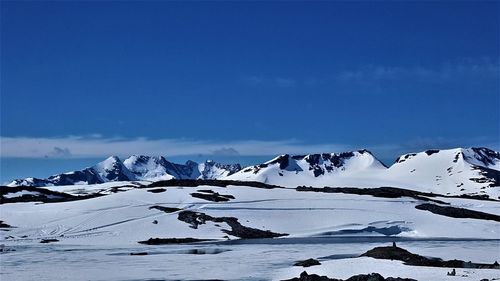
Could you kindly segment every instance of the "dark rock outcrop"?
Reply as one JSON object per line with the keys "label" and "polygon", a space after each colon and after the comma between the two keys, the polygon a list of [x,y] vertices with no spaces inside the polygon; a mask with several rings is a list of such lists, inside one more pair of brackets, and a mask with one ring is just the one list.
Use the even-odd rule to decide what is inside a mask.
{"label": "dark rock outcrop", "polygon": [[283,280],[281,281],[418,281],[413,279],[407,278],[395,278],[391,277],[385,278],[381,275],[377,273],[363,274],[353,276],[345,280],[340,279],[330,278],[326,276],[321,276],[314,274],[309,274],[305,271],[300,274],[300,277],[296,277],[291,279]]}
{"label": "dark rock outcrop", "polygon": [[489,149],[484,147],[473,147],[470,149],[474,151],[474,155],[472,156],[465,156],[466,160],[467,160],[472,157],[481,162],[484,166],[495,165],[496,161],[500,161],[500,153]]}
{"label": "dark rock outcrop", "polygon": [[442,206],[426,203],[415,206],[416,209],[429,211],[435,214],[456,218],[467,218],[485,220],[491,220],[495,221],[500,222],[500,216],[493,214],[462,208],[455,207],[449,206]]}
{"label": "dark rock outcrop", "polygon": [[274,238],[289,235],[282,233],[277,233],[267,230],[262,230],[244,226],[240,223],[237,218],[231,217],[213,217],[200,212],[186,210],[178,213],[178,219],[187,223],[191,225],[192,228],[197,229],[199,225],[204,224],[208,221],[211,221],[215,223],[227,223],[231,228],[231,230],[222,229],[221,231],[225,232],[227,234],[235,236],[244,239],[269,238]]}
{"label": "dark rock outcrop", "polygon": [[182,180],[176,179],[172,179],[170,180],[160,181],[152,183],[147,186],[148,188],[157,187],[176,187],[180,186],[185,187],[211,186],[226,187],[230,185],[237,186],[245,186],[259,188],[267,189],[280,188],[285,188],[281,186],[273,185],[255,181],[248,181],[226,180],[206,180],[198,179],[200,180],[180,179]]}
{"label": "dark rock outcrop", "polygon": [[171,213],[182,210],[183,209],[169,207],[165,207],[156,205],[154,206],[149,207],[149,209],[156,209],[162,211],[166,213]]}
{"label": "dark rock outcrop", "polygon": [[148,192],[155,193],[161,193],[166,191],[166,189],[162,188],[154,188],[156,189],[151,189],[147,190]]}
{"label": "dark rock outcrop", "polygon": [[59,240],[57,239],[43,239],[39,242],[42,243],[48,243],[59,242]]}
{"label": "dark rock outcrop", "polygon": [[419,266],[438,267],[461,268],[479,268],[496,269],[500,269],[500,266],[493,264],[486,264],[467,262],[460,260],[450,260],[446,261],[438,258],[430,258],[414,254],[404,249],[398,247],[392,246],[385,247],[377,247],[368,251],[360,256],[370,257],[378,259],[397,260],[402,261],[405,265]]}
{"label": "dark rock outcrop", "polygon": [[202,199],[214,202],[226,202],[232,199],[235,199],[235,197],[231,195],[224,195],[210,190],[208,191],[204,191],[203,193],[199,192],[191,193],[189,194],[193,197]]}
{"label": "dark rock outcrop", "polygon": [[390,198],[410,197],[419,200],[432,202],[440,204],[449,204],[447,203],[433,198],[435,197],[452,198],[461,198],[491,201],[499,201],[494,199],[490,199],[488,196],[476,195],[446,195],[423,192],[401,188],[391,187],[366,188],[346,187],[322,187],[324,188],[314,187],[300,186],[296,188],[297,191],[308,192],[338,193],[362,195],[370,195],[375,197]]}
{"label": "dark rock outcrop", "polygon": [[311,258],[308,259],[296,262],[294,265],[294,266],[311,267],[309,266],[321,265],[321,264],[318,260]]}
{"label": "dark rock outcrop", "polygon": [[308,192],[338,193],[350,194],[363,195],[370,195],[375,197],[390,198],[410,197],[418,200],[427,201],[443,204],[449,204],[447,203],[436,199],[432,199],[428,197],[435,197],[436,194],[422,192],[399,188],[391,187],[367,188],[343,187],[326,187],[320,188],[312,187],[300,186],[296,188],[297,191]]}
{"label": "dark rock outcrop", "polygon": [[436,153],[439,153],[440,150],[434,149],[430,149],[432,150],[426,150],[425,153],[429,156]]}
{"label": "dark rock outcrop", "polygon": [[12,226],[6,223],[2,220],[0,220],[0,228],[12,228]]}

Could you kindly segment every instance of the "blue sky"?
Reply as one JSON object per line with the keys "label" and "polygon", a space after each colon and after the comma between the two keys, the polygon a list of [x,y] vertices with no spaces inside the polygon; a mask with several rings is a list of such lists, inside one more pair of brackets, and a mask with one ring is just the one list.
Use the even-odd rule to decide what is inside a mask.
{"label": "blue sky", "polygon": [[1,85],[1,181],[26,176],[46,176],[52,173],[79,168],[111,154],[125,155],[134,153],[163,154],[174,160],[214,158],[240,160],[246,164],[280,153],[301,153],[362,148],[368,148],[388,163],[401,153],[434,147],[441,148],[481,145],[499,149],[499,2],[466,1],[372,2],[225,2],[91,1],[87,2],[67,1],[1,1]]}

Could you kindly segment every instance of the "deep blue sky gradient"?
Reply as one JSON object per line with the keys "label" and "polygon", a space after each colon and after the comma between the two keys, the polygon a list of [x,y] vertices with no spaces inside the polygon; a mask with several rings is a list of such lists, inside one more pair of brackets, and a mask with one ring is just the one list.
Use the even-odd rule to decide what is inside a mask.
{"label": "deep blue sky gradient", "polygon": [[[460,140],[486,139],[491,143],[499,143],[499,2],[466,1],[314,2],[255,2],[59,1],[13,2],[1,1],[1,137],[46,137],[99,134],[110,137],[185,138],[197,140],[269,140],[298,139],[306,143],[352,143],[361,144],[410,143],[415,140],[449,140],[449,146],[463,146]],[[3,159],[4,180],[7,160]]]}

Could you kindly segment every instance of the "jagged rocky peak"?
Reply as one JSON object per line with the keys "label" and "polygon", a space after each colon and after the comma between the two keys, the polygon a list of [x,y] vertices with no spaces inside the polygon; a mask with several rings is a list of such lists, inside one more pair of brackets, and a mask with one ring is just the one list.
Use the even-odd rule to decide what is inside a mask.
{"label": "jagged rocky peak", "polygon": [[482,147],[476,148],[478,147],[472,147],[467,149],[462,149],[462,157],[468,162],[472,164],[478,165],[499,170],[500,168],[500,153],[487,148]]}
{"label": "jagged rocky peak", "polygon": [[232,173],[236,172],[240,170],[241,170],[241,165],[237,163],[235,164],[225,164],[213,161],[214,160],[206,160],[204,164],[206,165],[204,166],[208,166],[220,168],[228,170]]}
{"label": "jagged rocky peak", "polygon": [[166,162],[166,159],[162,156],[155,156],[137,155],[133,155],[131,156],[122,162],[127,166],[140,165],[142,164],[155,163],[157,164]]}
{"label": "jagged rocky peak", "polygon": [[104,182],[109,181],[124,181],[135,180],[135,176],[128,170],[120,159],[116,156],[112,156],[99,163],[92,167],[92,168],[101,178]]}
{"label": "jagged rocky peak", "polygon": [[167,169],[172,164],[167,161],[163,156],[154,156],[136,155],[132,155],[123,162],[126,168],[138,179],[146,179],[150,180],[157,179],[169,179],[173,177],[167,173]]}
{"label": "jagged rocky peak", "polygon": [[277,166],[280,170],[298,173],[304,171],[312,171],[315,177],[318,177],[326,173],[339,172],[349,170],[360,170],[370,168],[386,168],[384,164],[373,156],[368,150],[359,150],[357,151],[353,151],[337,153],[329,153],[302,155],[295,155],[283,154],[269,161],[243,170],[243,172],[252,172],[256,174],[269,167]]}
{"label": "jagged rocky peak", "polygon": [[188,161],[184,164],[178,164],[168,161],[165,157],[161,156],[132,155],[122,162],[119,157],[115,156],[109,157],[93,166],[81,170],[58,174],[51,176],[46,179],[30,178],[15,180],[8,184],[10,186],[55,186],[81,184],[96,184],[114,181],[131,181],[140,180],[149,181],[166,180],[174,178],[179,179],[219,179],[235,173],[241,169],[240,164],[223,164],[211,161],[200,164],[193,161]]}
{"label": "jagged rocky peak", "polygon": [[201,175],[197,178],[206,179],[216,179],[223,178],[227,176],[231,175],[241,170],[241,164],[224,164],[216,162],[212,160],[206,160],[205,162],[198,165],[198,169]]}

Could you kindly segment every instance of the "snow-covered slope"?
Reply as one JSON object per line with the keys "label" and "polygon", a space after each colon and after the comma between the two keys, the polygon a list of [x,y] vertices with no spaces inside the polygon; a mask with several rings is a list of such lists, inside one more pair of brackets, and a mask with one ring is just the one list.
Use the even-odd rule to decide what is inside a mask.
{"label": "snow-covered slope", "polygon": [[[215,221],[200,218],[198,227],[191,224],[197,220],[184,220],[178,215],[183,211],[203,213],[216,218],[233,217],[246,227],[288,234],[293,237],[329,236],[327,237],[360,235],[368,236],[431,237],[476,238],[497,238],[500,233],[498,221],[479,219],[453,218],[418,209],[414,207],[428,201],[405,197],[389,199],[362,195],[314,192],[302,192],[288,188],[267,189],[242,186],[216,187],[212,186],[184,187],[154,188],[134,188],[100,197],[76,201],[58,203],[38,204],[34,202],[4,204],[0,205],[1,220],[15,227],[8,232],[0,233],[0,243],[15,242],[36,242],[43,238],[58,238],[60,243],[99,244],[134,244],[152,237],[215,239],[225,240],[228,234],[233,240],[240,236],[223,231],[231,228],[232,223],[222,220]],[[467,208],[499,215],[499,202],[437,197],[453,206]],[[215,202],[195,196],[196,192],[210,194],[218,194],[231,197],[229,201]]]}
{"label": "snow-covered slope", "polygon": [[428,150],[424,152],[408,154],[399,157],[393,165],[389,168],[385,174],[385,178],[395,181],[400,182],[409,188],[421,191],[445,194],[489,194],[496,198],[499,192],[498,192],[500,181],[500,153],[484,148],[457,148],[446,150]]}
{"label": "snow-covered slope", "polygon": [[486,195],[497,199],[500,194],[500,153],[484,148],[458,148],[445,150],[429,150],[418,153],[413,153],[400,156],[392,166],[387,168],[367,150],[351,152],[323,154],[316,154],[300,156],[281,155],[265,163],[245,168],[231,176],[226,179],[249,181],[259,181],[271,184],[293,187],[301,185],[314,186],[340,186],[369,187],[392,186],[442,194],[463,194]]}
{"label": "snow-covered slope", "polygon": [[174,178],[179,179],[218,179],[233,174],[241,169],[240,164],[223,164],[208,160],[204,163],[199,164],[192,161],[187,161],[186,164],[178,164],[167,161],[163,156],[155,156],[133,155],[126,159],[122,162],[118,157],[112,156],[97,164],[79,171],[74,171],[66,173],[54,175],[46,179],[30,178],[15,180],[8,184],[8,186],[54,186],[71,185],[94,184],[121,181],[151,181],[166,180]]}
{"label": "snow-covered slope", "polygon": [[[396,262],[356,257],[375,246],[388,245],[396,240],[399,246],[417,247],[419,254],[449,259],[456,258],[491,264],[499,259],[498,240],[481,240],[499,238],[500,226],[498,221],[481,219],[448,217],[417,208],[418,204],[429,203],[423,196],[419,199],[407,197],[385,198],[351,194],[312,192],[303,192],[290,188],[256,188],[248,186],[160,186],[152,188],[129,188],[103,196],[83,200],[41,204],[34,202],[0,204],[0,224],[4,225],[0,232],[2,280],[250,280],[281,280],[297,276],[305,268],[292,266],[296,261],[311,258],[321,259],[322,266],[314,266],[306,270],[328,270],[328,275],[346,277],[361,273],[379,272],[387,276],[419,277],[414,272],[425,271],[425,277],[416,280],[451,280],[447,274],[452,268],[430,268],[403,266]],[[499,215],[499,202],[457,198],[436,197],[452,206]],[[461,280],[492,280],[498,276],[498,270],[457,268],[457,272],[467,274],[468,278],[457,276]],[[145,245],[137,242],[155,240],[149,238],[158,238],[175,243],[184,239],[214,239],[201,243],[174,245]],[[289,235],[274,239],[240,240],[244,232],[253,233],[266,231]],[[224,195],[230,200],[216,202],[196,196],[197,193]],[[16,191],[4,195],[9,198],[36,194]],[[111,184],[107,183],[87,187],[95,190]]]}
{"label": "snow-covered slope", "polygon": [[363,180],[368,175],[377,175],[386,170],[386,166],[366,150],[361,150],[352,152],[313,154],[307,155],[281,155],[265,163],[245,168],[226,179],[260,181],[266,183],[288,186],[307,185],[319,186],[324,185],[335,185],[348,183],[351,185],[364,185]]}

